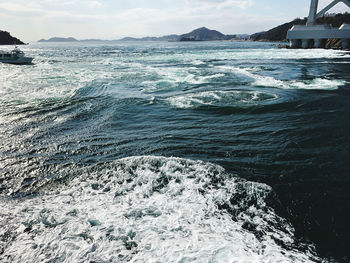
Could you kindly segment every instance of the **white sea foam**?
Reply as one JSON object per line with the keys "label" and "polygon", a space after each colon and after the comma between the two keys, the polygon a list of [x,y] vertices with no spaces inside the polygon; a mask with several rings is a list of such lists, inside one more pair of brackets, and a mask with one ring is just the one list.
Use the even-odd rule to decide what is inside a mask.
{"label": "white sea foam", "polygon": [[129,262],[310,262],[314,259],[310,252],[301,252],[293,249],[293,229],[287,221],[276,214],[273,208],[266,203],[273,193],[269,186],[262,184],[249,182],[227,175],[222,167],[207,163],[175,158],[153,157],[131,157],[85,171],[80,175],[76,174],[63,185],[49,185],[36,197],[17,199],[0,198],[1,209],[0,214],[0,262],[34,262],[39,261],[84,262],[88,261]]}
{"label": "white sea foam", "polygon": [[239,60],[281,60],[279,59],[288,60],[311,59],[324,59],[345,58],[349,58],[350,56],[347,51],[320,49],[307,49],[303,50],[299,49],[288,49],[266,48],[260,48],[256,49],[248,48],[247,49],[243,48],[241,49],[234,48],[230,49],[225,50],[219,49],[217,51],[211,50],[211,52],[193,52],[192,50],[189,52],[184,51],[183,53],[174,55],[175,54],[166,54],[150,56],[142,58],[150,62],[157,61],[161,59],[172,60],[177,60],[182,61],[188,63],[197,63],[197,61],[203,61],[220,59]]}
{"label": "white sea foam", "polygon": [[209,83],[214,79],[219,79],[225,76],[225,73],[208,72],[202,73],[199,69],[192,67],[164,67],[166,68],[158,67],[147,67],[147,71],[149,74],[153,74],[157,76],[157,80],[146,80],[142,82],[142,91],[147,92],[157,92],[171,90],[178,87],[179,84],[194,85]]}
{"label": "white sea foam", "polygon": [[346,84],[346,81],[342,80],[331,80],[323,78],[316,78],[312,80],[280,80],[270,76],[263,76],[258,74],[258,70],[256,67],[252,68],[243,68],[228,66],[220,66],[221,69],[225,71],[229,71],[238,76],[243,78],[243,81],[250,81],[252,85],[257,86],[267,87],[271,87],[283,89],[304,89],[327,90],[335,90],[342,86]]}
{"label": "white sea foam", "polygon": [[203,91],[205,92],[190,93],[182,95],[173,96],[166,99],[167,102],[174,107],[181,108],[195,108],[199,106],[237,106],[242,107],[262,103],[278,99],[278,95],[273,94],[254,91]]}
{"label": "white sea foam", "polygon": [[206,63],[201,60],[195,60],[191,62],[193,63],[191,64],[196,65],[205,65]]}
{"label": "white sea foam", "polygon": [[320,78],[317,78],[310,81],[290,81],[289,83],[290,87],[292,87],[298,89],[314,89],[333,90],[337,89],[340,87],[346,84],[346,82],[342,80],[332,80]]}
{"label": "white sea foam", "polygon": [[323,49],[309,49],[305,50],[295,49],[280,49],[272,48],[270,49],[238,49],[233,52],[227,53],[221,52],[221,54],[215,54],[216,58],[221,57],[225,57],[229,59],[233,59],[242,60],[246,59],[265,60],[281,60],[279,59],[288,60],[311,59],[322,59],[345,58],[349,58],[350,56],[348,52],[344,51],[339,51]]}

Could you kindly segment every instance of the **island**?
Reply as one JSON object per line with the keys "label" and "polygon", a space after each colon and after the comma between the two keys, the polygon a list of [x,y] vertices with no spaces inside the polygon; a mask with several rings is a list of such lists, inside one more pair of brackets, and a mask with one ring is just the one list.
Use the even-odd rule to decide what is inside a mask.
{"label": "island", "polygon": [[226,35],[218,31],[209,29],[205,27],[202,27],[185,34],[179,35],[175,34],[167,35],[159,37],[150,37],[150,36],[138,38],[132,37],[127,37],[117,40],[112,40],[90,39],[78,40],[72,37],[65,38],[63,37],[53,37],[47,40],[43,39],[37,41],[42,43],[49,42],[98,42],[103,41],[107,42],[126,41],[169,41],[173,42],[178,41],[206,41],[229,40],[247,40],[250,35],[246,34]]}
{"label": "island", "polygon": [[179,35],[174,34],[160,37],[151,37],[135,38],[127,37],[119,40],[122,41],[208,41],[229,40],[242,40],[242,39],[246,40],[250,37],[248,36],[250,35],[246,34],[226,35],[218,31],[209,29],[206,27],[202,27],[185,34]]}
{"label": "island", "polygon": [[22,45],[26,44],[19,39],[15,37],[12,37],[10,33],[6,31],[0,31],[0,45]]}
{"label": "island", "polygon": [[[220,32],[215,30],[211,30],[205,27],[201,27],[201,28],[196,29],[189,33],[185,34],[179,36],[178,41],[207,41],[224,40],[228,40],[237,39],[238,35],[226,35]],[[238,38],[242,38],[242,36],[241,36]]]}
{"label": "island", "polygon": [[43,39],[42,39],[37,42],[76,42],[80,41],[72,37],[65,38],[61,37],[54,37],[47,40]]}

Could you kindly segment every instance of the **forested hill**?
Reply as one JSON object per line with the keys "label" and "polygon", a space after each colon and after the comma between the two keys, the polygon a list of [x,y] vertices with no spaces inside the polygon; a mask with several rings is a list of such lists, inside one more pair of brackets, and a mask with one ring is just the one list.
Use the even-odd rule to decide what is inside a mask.
{"label": "forested hill", "polygon": [[[286,41],[286,38],[288,30],[294,25],[305,25],[307,20],[306,18],[302,19],[296,19],[288,23],[283,24],[265,32],[258,33],[251,35],[250,39],[254,41]],[[334,27],[339,27],[344,23],[350,23],[350,16],[349,12],[344,14],[338,14],[334,16],[327,16],[317,19],[316,23],[319,24],[330,24]]]}
{"label": "forested hill", "polygon": [[0,30],[0,45],[11,45],[15,44],[19,45],[26,44],[17,38],[11,36],[9,32],[3,31]]}
{"label": "forested hill", "polygon": [[226,35],[225,35],[220,32],[215,30],[211,30],[205,27],[201,27],[189,33],[181,35],[179,38],[179,41],[201,41],[220,40],[224,40],[226,39]]}

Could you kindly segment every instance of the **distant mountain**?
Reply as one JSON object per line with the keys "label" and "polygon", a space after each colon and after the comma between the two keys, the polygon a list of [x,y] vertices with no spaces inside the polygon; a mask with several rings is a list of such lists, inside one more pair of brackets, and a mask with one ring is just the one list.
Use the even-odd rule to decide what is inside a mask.
{"label": "distant mountain", "polygon": [[181,35],[178,40],[181,41],[206,41],[219,40],[223,40],[227,39],[226,35],[225,35],[220,32],[215,30],[211,30],[205,27],[201,27],[201,28],[196,29],[189,33]]}
{"label": "distant mountain", "polygon": [[266,31],[263,31],[259,32],[252,34],[249,36],[249,40],[258,41],[260,37],[261,36],[266,33]]}
{"label": "distant mountain", "polygon": [[125,37],[119,40],[122,41],[139,41],[142,39],[138,38],[130,37]]}
{"label": "distant mountain", "polygon": [[201,27],[189,33],[185,34],[179,36],[178,41],[204,41],[225,40],[246,40],[250,37],[249,36],[248,34],[244,34],[226,35],[220,32],[215,30],[211,30],[205,27]]}
{"label": "distant mountain", "polygon": [[[283,24],[272,29],[266,32],[262,32],[254,34],[250,36],[250,40],[257,41],[286,41],[287,31],[293,27],[293,25],[305,25],[307,20],[306,18],[302,19],[298,18],[290,22]],[[350,16],[349,12],[344,14],[339,14],[331,16],[327,16],[317,19],[316,23],[319,24],[330,24],[334,27],[339,27],[344,23],[350,23]]]}
{"label": "distant mountain", "polygon": [[237,39],[235,40],[244,39],[248,39],[249,35],[245,34],[237,35],[225,35],[220,32],[215,30],[211,30],[205,27],[201,27],[192,31],[192,32],[180,35],[173,34],[160,37],[146,37],[140,38],[126,37],[122,39],[119,40],[122,41],[207,41],[222,40],[226,40]]}
{"label": "distant mountain", "polygon": [[47,40],[43,39],[42,39],[37,42],[76,42],[80,41],[72,37],[65,38],[59,37],[54,37]]}
{"label": "distant mountain", "polygon": [[[117,40],[109,40],[107,42],[124,41],[203,41],[226,40],[246,40],[250,37],[247,34],[227,35],[215,30],[211,30],[205,27],[200,28],[196,29],[189,33],[180,35],[173,34],[159,37],[145,37],[139,38],[131,37],[127,37]],[[79,42],[77,41],[84,42],[91,42],[106,41],[108,40],[93,39],[78,40],[72,37],[68,38],[63,38],[56,37],[46,40],[42,39],[37,42]]]}
{"label": "distant mountain", "polygon": [[82,40],[78,40],[76,41],[85,42],[103,42],[106,40],[96,39],[84,39]]}
{"label": "distant mountain", "polygon": [[142,38],[126,37],[119,40],[121,41],[177,41],[179,37],[179,35],[171,34],[173,35],[168,35],[160,37],[142,37]]}
{"label": "distant mountain", "polygon": [[170,34],[172,35],[168,35],[161,37],[158,38],[159,41],[177,41],[179,37],[179,36],[175,34]]}
{"label": "distant mountain", "polygon": [[292,25],[301,25],[306,24],[306,19],[296,19],[292,21],[291,22],[280,25],[272,29],[265,32],[261,32],[257,33],[251,35],[249,39],[253,41],[286,41],[286,38],[288,30],[294,26]]}
{"label": "distant mountain", "polygon": [[26,44],[17,38],[11,36],[9,32],[5,31],[0,31],[0,45],[11,45],[15,44],[20,45]]}

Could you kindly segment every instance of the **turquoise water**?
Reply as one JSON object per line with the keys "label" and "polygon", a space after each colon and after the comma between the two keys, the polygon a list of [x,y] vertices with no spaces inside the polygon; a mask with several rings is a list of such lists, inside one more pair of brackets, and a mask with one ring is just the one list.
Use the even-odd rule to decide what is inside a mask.
{"label": "turquoise water", "polygon": [[23,48],[27,55],[34,57],[33,65],[17,66],[0,64],[0,217],[0,262],[129,262],[307,262],[320,260],[346,262],[348,258],[349,227],[350,115],[350,53],[333,50],[285,50],[268,43],[222,42],[178,43],[158,42],[124,42],[113,44],[32,44]]}

